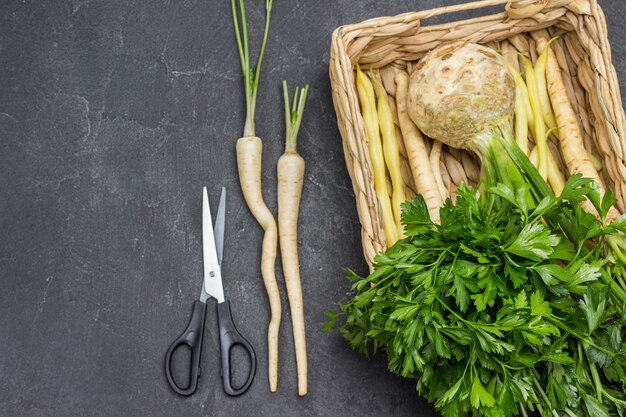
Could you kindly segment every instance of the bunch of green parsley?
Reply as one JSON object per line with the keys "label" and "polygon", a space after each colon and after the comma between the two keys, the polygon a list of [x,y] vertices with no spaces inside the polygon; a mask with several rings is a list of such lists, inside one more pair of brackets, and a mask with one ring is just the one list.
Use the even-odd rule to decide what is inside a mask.
{"label": "bunch of green parsley", "polygon": [[[604,219],[616,198],[608,191],[602,199],[594,182],[575,175],[570,178],[560,196],[549,196],[538,201],[528,187],[502,183],[480,190],[462,186],[454,203],[449,200],[440,212],[441,224],[431,222],[423,198],[419,196],[404,204],[402,219],[407,237],[374,259],[374,273],[363,278],[351,272],[349,278],[353,283],[354,297],[341,307],[340,314],[331,313],[325,330],[330,329],[339,317],[343,321],[340,330],[352,347],[367,355],[380,351],[387,355],[389,371],[417,381],[417,391],[447,417],[480,416],[588,416],[601,417],[626,415],[626,347],[624,333],[626,294],[623,287],[621,264],[611,260],[603,249],[608,236],[626,231],[625,216],[606,226]],[[585,199],[590,200],[598,211],[600,219],[582,210],[578,204]]]}

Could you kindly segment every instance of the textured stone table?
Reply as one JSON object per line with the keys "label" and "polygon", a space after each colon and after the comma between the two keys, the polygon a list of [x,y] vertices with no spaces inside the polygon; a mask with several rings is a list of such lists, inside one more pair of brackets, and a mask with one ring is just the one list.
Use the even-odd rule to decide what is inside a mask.
{"label": "textured stone table", "polygon": [[[243,128],[243,92],[228,0],[159,0],[3,1],[0,6],[0,413],[3,417],[276,416],[435,416],[430,406],[416,397],[413,383],[388,374],[382,357],[369,360],[350,350],[337,331],[323,336],[324,312],[348,297],[349,286],[341,269],[348,266],[365,273],[355,207],[331,99],[328,72],[330,34],[336,26],[369,18],[456,3],[444,0],[403,1],[275,0],[270,37],[258,102],[257,131],[264,140],[264,190],[268,205],[275,211],[275,164],[283,149],[284,133],[280,81],[311,84],[310,97],[300,135],[300,149],[308,164],[301,211],[300,247],[310,367],[309,396],[298,399],[289,315],[280,271],[284,317],[280,342],[279,393],[268,393],[265,330],[268,320],[268,304],[258,269],[261,229],[250,215],[239,190],[234,145]],[[211,304],[203,357],[203,373],[196,396],[183,398],[171,393],[163,374],[164,350],[185,326],[202,281],[200,188],[207,184],[215,200],[220,186],[228,187],[228,198],[224,270],[225,289],[240,329],[255,346],[260,360],[256,381],[245,397],[227,398],[220,385],[215,315]],[[622,28],[626,5],[622,0],[604,0],[615,64],[623,88],[626,77],[626,35]],[[252,45],[260,38],[264,1],[247,1]]]}

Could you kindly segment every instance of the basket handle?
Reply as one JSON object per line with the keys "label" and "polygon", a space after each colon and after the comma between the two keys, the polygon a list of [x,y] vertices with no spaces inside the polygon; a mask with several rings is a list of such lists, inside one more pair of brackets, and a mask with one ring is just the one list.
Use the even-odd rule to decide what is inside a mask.
{"label": "basket handle", "polygon": [[572,3],[577,4],[580,0],[479,0],[471,2],[442,7],[429,10],[412,13],[408,13],[398,16],[404,21],[408,15],[412,18],[421,20],[450,13],[478,9],[505,4],[505,9],[509,18],[514,19],[521,19],[530,17],[547,9],[546,11],[566,6]]}
{"label": "basket handle", "polygon": [[535,15],[542,12],[548,5],[550,9],[565,6],[574,1],[575,0],[509,0],[505,7],[506,13],[511,19],[524,19]]}
{"label": "basket handle", "polygon": [[512,19],[522,19],[530,17],[535,15],[543,10],[550,2],[550,0],[509,0],[505,7],[508,16]]}

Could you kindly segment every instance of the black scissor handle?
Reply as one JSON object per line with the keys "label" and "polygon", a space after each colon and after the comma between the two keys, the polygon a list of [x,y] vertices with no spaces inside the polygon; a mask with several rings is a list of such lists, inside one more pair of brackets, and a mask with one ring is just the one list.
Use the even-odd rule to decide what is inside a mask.
{"label": "black scissor handle", "polygon": [[[246,392],[252,383],[256,372],[256,355],[254,350],[250,344],[237,330],[233,322],[229,301],[225,301],[217,304],[218,321],[219,325],[220,342],[222,369],[223,384],[224,390],[229,396],[238,396]],[[233,347],[238,345],[242,346],[248,354],[250,363],[249,374],[245,383],[239,387],[234,387],[232,383],[231,362],[230,354]]]}
{"label": "black scissor handle", "polygon": [[[191,318],[187,327],[183,333],[171,344],[167,351],[165,359],[165,371],[168,382],[171,388],[177,393],[184,396],[188,396],[192,394],[196,391],[199,375],[200,377],[200,361],[205,323],[206,303],[199,301],[194,301]],[[191,350],[191,356],[189,372],[189,382],[188,386],[184,387],[179,386],[174,379],[172,371],[172,358],[175,351],[183,345],[188,346]]]}

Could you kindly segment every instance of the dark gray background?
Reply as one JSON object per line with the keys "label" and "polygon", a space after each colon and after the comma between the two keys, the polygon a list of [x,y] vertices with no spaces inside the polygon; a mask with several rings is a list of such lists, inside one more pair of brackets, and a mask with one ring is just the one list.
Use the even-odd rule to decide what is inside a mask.
{"label": "dark gray background", "polygon": [[[337,331],[323,336],[324,312],[348,298],[349,286],[341,269],[348,266],[365,273],[353,194],[345,166],[331,98],[328,71],[330,33],[335,27],[373,17],[452,4],[460,1],[276,0],[258,104],[257,134],[264,139],[264,196],[271,209],[276,212],[276,160],[282,152],[284,136],[280,80],[312,86],[300,137],[299,148],[307,163],[300,222],[300,252],[309,352],[309,396],[298,399],[291,329],[282,276],[278,267],[284,314],[280,343],[279,392],[268,393],[265,337],[269,309],[258,267],[262,232],[243,202],[238,183],[234,147],[244,122],[242,86],[228,0],[46,1],[3,1],[0,12],[0,415],[5,416],[325,416],[434,416],[431,407],[417,398],[413,383],[388,374],[382,356],[370,361],[351,351]],[[211,304],[203,360],[205,370],[196,395],[184,399],[170,392],[163,375],[163,356],[168,345],[186,325],[192,301],[197,297],[201,283],[200,189],[207,184],[215,201],[220,185],[229,189],[224,266],[226,295],[232,300],[236,323],[256,348],[260,360],[256,381],[245,396],[228,399],[221,389],[213,308]],[[626,78],[626,36],[623,30],[626,1],[604,0],[614,60],[622,86]],[[264,1],[248,0],[251,45],[257,46],[261,29]]]}

